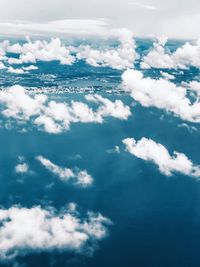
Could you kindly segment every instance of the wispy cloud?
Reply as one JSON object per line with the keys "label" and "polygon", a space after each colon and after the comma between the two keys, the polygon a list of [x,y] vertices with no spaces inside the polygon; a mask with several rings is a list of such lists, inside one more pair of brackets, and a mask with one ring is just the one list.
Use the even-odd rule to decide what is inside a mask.
{"label": "wispy cloud", "polygon": [[140,3],[136,2],[130,2],[129,4],[136,8],[141,9],[145,9],[154,11],[158,9],[156,6],[145,4]]}

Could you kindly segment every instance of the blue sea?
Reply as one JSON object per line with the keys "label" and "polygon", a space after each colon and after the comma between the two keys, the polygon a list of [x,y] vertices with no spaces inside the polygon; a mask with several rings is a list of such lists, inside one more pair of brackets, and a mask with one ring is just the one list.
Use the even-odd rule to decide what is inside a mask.
{"label": "blue sea", "polygon": [[[47,62],[37,61],[38,69],[27,74],[19,75],[0,70],[0,87],[5,89],[17,84],[25,87],[28,92],[35,94],[43,93],[56,102],[85,101],[84,95],[96,93],[112,101],[118,99],[131,108],[132,115],[126,120],[119,120],[115,118],[105,118],[104,123],[78,123],[70,125],[70,130],[57,134],[52,134],[39,130],[31,125],[31,121],[27,123],[25,132],[21,127],[3,126],[6,119],[1,116],[0,139],[0,206],[7,209],[15,205],[30,208],[38,205],[42,207],[50,206],[58,210],[73,202],[77,204],[83,214],[88,211],[99,212],[113,222],[108,227],[108,233],[106,237],[98,242],[92,255],[86,255],[68,251],[56,251],[32,252],[25,255],[19,255],[14,262],[2,262],[0,266],[13,266],[42,267],[46,266],[93,267],[200,267],[200,182],[196,179],[177,173],[167,177],[160,172],[156,165],[133,156],[125,151],[122,140],[128,137],[133,137],[138,140],[144,136],[162,144],[170,152],[179,151],[187,155],[196,165],[200,164],[200,125],[188,122],[186,127],[183,120],[163,110],[143,107],[132,99],[123,89],[121,85],[121,76],[124,70],[118,70],[107,67],[93,67],[82,61],[69,65],[61,65],[58,61]],[[93,185],[87,188],[83,188],[64,183],[58,179],[47,170],[35,159],[38,155],[42,155],[58,166],[66,166],[70,168],[77,166],[81,169],[86,169],[94,179]],[[175,83],[188,82],[194,79],[198,80],[200,76],[199,69],[191,68],[183,70],[184,74],[175,73]],[[15,167],[20,157],[24,157],[30,166],[32,174],[28,175],[15,173]],[[138,52],[145,54],[152,44],[152,40],[137,39]],[[160,78],[160,69],[143,70],[145,76]],[[167,45],[172,51],[182,44],[178,41],[172,39]],[[117,145],[121,153],[115,153],[114,149]],[[139,65],[136,61],[135,68],[140,69]]]}

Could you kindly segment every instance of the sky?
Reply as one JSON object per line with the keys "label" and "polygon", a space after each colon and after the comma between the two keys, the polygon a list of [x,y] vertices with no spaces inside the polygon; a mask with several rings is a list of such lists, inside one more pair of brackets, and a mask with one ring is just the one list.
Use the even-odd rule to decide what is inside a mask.
{"label": "sky", "polygon": [[[200,0],[184,0],[180,1],[176,0],[136,0],[85,0],[84,2],[81,0],[28,0],[0,0],[0,34],[12,33],[12,26],[16,27],[16,21],[25,23],[29,22],[29,32],[32,32],[33,27],[30,28],[30,22],[34,24],[38,30],[37,23],[44,24],[50,21],[71,20],[87,20],[88,25],[94,30],[94,28],[99,22],[103,22],[110,27],[117,28],[127,28],[133,31],[136,36],[150,36],[154,35],[159,36],[167,36],[171,38],[195,39],[199,38],[199,33],[198,26],[200,22]],[[5,23],[10,23],[10,27],[5,29]],[[19,33],[22,26],[18,25]],[[66,27],[70,27],[69,22]],[[90,25],[94,23],[94,27]],[[79,23],[80,27],[82,23]]]}

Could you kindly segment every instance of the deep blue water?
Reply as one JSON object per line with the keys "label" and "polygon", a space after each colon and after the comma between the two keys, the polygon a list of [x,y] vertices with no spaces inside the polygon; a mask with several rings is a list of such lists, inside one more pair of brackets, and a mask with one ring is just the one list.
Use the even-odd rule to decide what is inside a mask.
{"label": "deep blue water", "polygon": [[[74,253],[64,252],[35,253],[16,259],[19,263],[32,267],[49,266],[100,267],[200,267],[200,182],[189,177],[179,174],[175,174],[171,177],[167,177],[160,173],[157,167],[150,162],[140,160],[124,151],[122,140],[127,137],[133,137],[138,140],[144,136],[164,145],[171,154],[174,150],[185,153],[195,164],[200,164],[199,150],[200,146],[200,126],[195,124],[197,131],[190,131],[185,127],[179,127],[184,121],[160,110],[142,107],[138,104],[131,107],[132,115],[126,122],[111,118],[106,118],[103,124],[87,123],[72,124],[70,130],[58,135],[49,134],[30,127],[26,133],[15,129],[0,128],[0,205],[7,208],[17,204],[28,207],[39,205],[43,207],[50,205],[58,210],[70,202],[76,202],[82,211],[90,210],[100,212],[114,223],[108,227],[109,235],[103,240],[98,243],[98,247],[92,256],[78,255]],[[63,66],[55,62],[38,62],[39,69],[28,74],[18,76],[1,71],[0,76],[0,87],[8,87],[14,84],[19,84],[29,89],[45,87],[49,94],[50,99],[55,99],[59,102],[64,99],[83,100],[85,93],[80,93],[80,88],[88,88],[88,91],[96,92],[112,100],[119,99],[131,106],[132,98],[121,91],[120,85],[122,72],[108,68],[95,68],[80,62],[70,66]],[[47,171],[35,159],[37,155],[42,155],[58,165],[72,167],[77,165],[81,169],[86,169],[94,178],[93,186],[85,189],[63,183]],[[19,156],[23,156],[31,167],[33,175],[16,175],[14,169]],[[200,72],[196,69],[189,69],[184,72],[180,78],[177,74],[175,82],[198,79]],[[153,77],[158,77],[158,70],[149,70],[144,74]],[[116,145],[120,147],[120,153],[108,153],[108,149],[113,149]],[[189,122],[188,126],[195,126]]]}

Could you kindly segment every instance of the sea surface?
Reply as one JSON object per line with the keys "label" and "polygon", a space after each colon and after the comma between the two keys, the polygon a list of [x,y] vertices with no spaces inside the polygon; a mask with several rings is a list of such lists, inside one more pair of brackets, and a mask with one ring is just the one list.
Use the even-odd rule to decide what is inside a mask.
{"label": "sea surface", "polygon": [[[196,164],[200,164],[200,125],[191,123],[183,124],[183,120],[165,111],[154,108],[146,108],[135,102],[123,89],[121,83],[122,70],[117,70],[107,67],[93,67],[81,61],[70,66],[62,65],[55,61],[51,62],[42,62],[37,62],[38,70],[22,75],[12,74],[0,69],[0,88],[5,89],[17,84],[23,86],[32,94],[46,94],[50,99],[58,102],[85,101],[84,95],[97,93],[113,101],[117,99],[130,106],[132,114],[128,120],[119,120],[115,118],[105,118],[104,123],[81,123],[71,124],[70,130],[57,134],[50,134],[33,127],[29,121],[26,125],[26,130],[19,126],[8,125],[4,128],[5,118],[1,117],[0,140],[0,207],[9,208],[14,205],[20,205],[28,208],[39,205],[42,207],[51,206],[58,210],[71,202],[77,203],[83,213],[88,211],[99,212],[111,220],[112,224],[108,226],[108,235],[102,240],[98,241],[97,247],[92,255],[84,255],[77,253],[65,251],[54,251],[28,254],[17,258],[17,263],[21,266],[35,267],[60,266],[80,267],[200,267],[200,182],[196,179],[177,173],[169,177],[162,174],[152,162],[144,161],[126,152],[122,143],[123,138],[132,137],[138,140],[144,136],[164,145],[170,153],[174,151],[179,151],[185,154]],[[93,186],[86,188],[81,188],[61,181],[47,170],[35,159],[39,154],[60,166],[66,166],[70,168],[77,166],[81,169],[86,169],[94,179]],[[199,70],[195,68],[189,68],[181,74],[177,71],[171,71],[175,77],[174,83],[187,82],[199,78]],[[30,166],[32,173],[28,175],[21,175],[15,172],[15,167],[19,160],[22,156]],[[138,51],[145,54],[153,41],[137,39]],[[144,70],[144,75],[156,78],[160,77],[160,70],[154,69]],[[172,51],[181,44],[177,41],[173,40],[168,42],[168,46]],[[114,150],[115,146],[119,146],[120,154]],[[14,264],[1,263],[1,267]],[[138,64],[136,62],[136,69],[140,69]]]}

